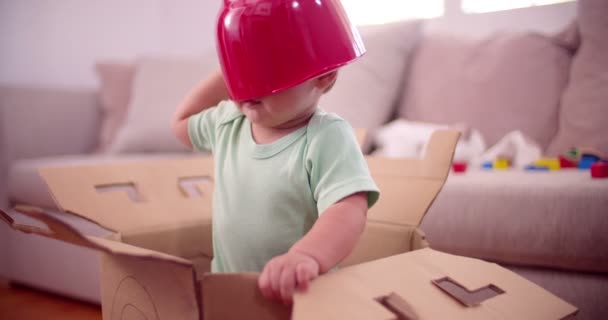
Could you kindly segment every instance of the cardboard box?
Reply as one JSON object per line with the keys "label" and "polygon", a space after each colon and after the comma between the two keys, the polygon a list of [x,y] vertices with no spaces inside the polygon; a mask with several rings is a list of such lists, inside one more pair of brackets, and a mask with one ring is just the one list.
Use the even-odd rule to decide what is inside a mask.
{"label": "cardboard box", "polygon": [[[117,232],[117,239],[104,239],[82,235],[67,224],[44,213],[41,209],[22,206],[18,208],[20,212],[44,223],[44,227],[19,224],[15,219],[3,213],[3,220],[15,229],[60,240],[101,251],[102,306],[104,319],[290,319],[323,319],[426,319],[449,318],[561,319],[576,312],[576,308],[520,277],[496,265],[472,259],[444,254],[426,248],[405,254],[401,253],[428,246],[422,233],[417,228],[428,208],[445,182],[458,136],[456,132],[444,131],[433,135],[424,160],[395,160],[368,158],[371,171],[382,190],[381,200],[369,213],[369,222],[362,238],[352,255],[343,263],[345,267],[334,273],[322,276],[313,282],[308,293],[296,295],[293,311],[286,307],[264,299],[257,288],[257,274],[206,274],[212,254],[211,239],[211,218],[212,162],[208,158],[138,164],[45,169],[41,172],[60,208],[91,220]],[[471,302],[469,308],[451,296],[488,286],[495,294],[499,289],[505,292],[481,303]],[[357,264],[395,254],[399,255],[362,264]]]}
{"label": "cardboard box", "polygon": [[211,206],[213,187],[213,160],[207,157],[165,161],[154,161],[139,163],[127,163],[92,166],[53,168],[40,169],[40,173],[47,184],[59,209],[91,221],[115,233],[113,240],[195,261],[199,271],[209,271],[213,252],[211,242]]}
{"label": "cardboard box", "polygon": [[294,319],[563,319],[574,315],[578,311],[575,307],[550,294],[542,288],[506,269],[494,264],[475,259],[451,255],[426,248],[342,269],[338,272],[317,279],[308,293],[297,296],[293,311]]}

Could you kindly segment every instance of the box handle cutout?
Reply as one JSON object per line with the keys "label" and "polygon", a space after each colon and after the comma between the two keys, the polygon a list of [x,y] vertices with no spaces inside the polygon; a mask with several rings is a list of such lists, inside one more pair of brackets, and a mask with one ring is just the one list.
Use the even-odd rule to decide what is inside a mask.
{"label": "box handle cutout", "polygon": [[397,316],[396,320],[417,320],[418,317],[411,306],[400,296],[393,292],[388,295],[375,298],[376,301],[382,305],[392,313]]}
{"label": "box handle cutout", "polygon": [[193,177],[180,177],[178,180],[178,184],[181,192],[184,197],[191,198],[203,198],[203,192],[198,186],[198,184],[205,183],[211,183],[211,178],[208,176],[197,176]]}
{"label": "box handle cutout", "polygon": [[470,307],[476,306],[480,304],[484,301],[504,293],[506,292],[493,284],[488,284],[488,285],[472,291],[470,291],[454,280],[448,277],[444,277],[436,280],[432,280],[432,283],[456,300],[465,306]]}
{"label": "box handle cutout", "polygon": [[145,202],[144,198],[138,190],[135,184],[131,182],[127,183],[120,183],[100,185],[95,186],[95,188],[98,193],[117,192],[125,192],[131,201],[136,203]]}

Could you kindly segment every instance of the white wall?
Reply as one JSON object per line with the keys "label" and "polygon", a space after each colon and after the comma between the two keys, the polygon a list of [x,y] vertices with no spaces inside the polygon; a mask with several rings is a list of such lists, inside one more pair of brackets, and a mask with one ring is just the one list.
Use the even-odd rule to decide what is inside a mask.
{"label": "white wall", "polygon": [[[92,67],[99,59],[132,60],[138,55],[149,54],[193,55],[214,48],[214,22],[222,0],[0,0],[0,84],[85,88],[96,87],[97,81]],[[447,0],[446,16],[429,22],[427,30],[431,32],[449,32],[479,36],[501,29],[530,29],[548,32],[558,30],[576,15],[576,3],[570,3],[479,15],[464,15],[458,12],[460,0]]]}
{"label": "white wall", "polygon": [[31,85],[62,87],[94,87],[97,83],[93,69],[94,62],[100,59],[129,60],[141,54],[165,54],[186,55],[199,53],[213,47],[213,25],[221,0],[105,0],[101,1],[69,0],[0,0],[0,84]]}
{"label": "white wall", "polygon": [[440,18],[434,19],[427,24],[425,30],[430,33],[448,33],[456,35],[463,35],[469,37],[482,37],[497,31],[506,30],[532,30],[549,34],[561,31],[566,26],[575,19],[577,11],[577,6],[576,2],[569,2],[558,4],[480,14],[465,14],[460,11],[460,0],[448,0],[448,5],[444,16]]}

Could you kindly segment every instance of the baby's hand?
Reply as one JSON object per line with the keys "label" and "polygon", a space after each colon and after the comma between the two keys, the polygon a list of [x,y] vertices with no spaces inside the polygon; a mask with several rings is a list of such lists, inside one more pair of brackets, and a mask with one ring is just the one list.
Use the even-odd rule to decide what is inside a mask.
{"label": "baby's hand", "polygon": [[258,280],[258,285],[262,293],[266,298],[280,300],[285,304],[291,304],[295,290],[307,290],[309,282],[318,276],[319,272],[319,264],[314,258],[302,253],[291,251],[283,255],[275,257],[267,263]]}

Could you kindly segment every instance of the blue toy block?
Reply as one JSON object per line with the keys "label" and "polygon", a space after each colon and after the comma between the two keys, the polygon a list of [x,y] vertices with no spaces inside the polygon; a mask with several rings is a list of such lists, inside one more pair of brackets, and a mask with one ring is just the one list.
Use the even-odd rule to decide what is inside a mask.
{"label": "blue toy block", "polygon": [[590,169],[592,165],[600,160],[601,159],[597,156],[589,154],[583,154],[580,161],[579,160],[579,164],[578,168],[581,169]]}
{"label": "blue toy block", "polygon": [[544,166],[529,165],[524,168],[527,171],[549,171],[549,168],[545,166]]}

